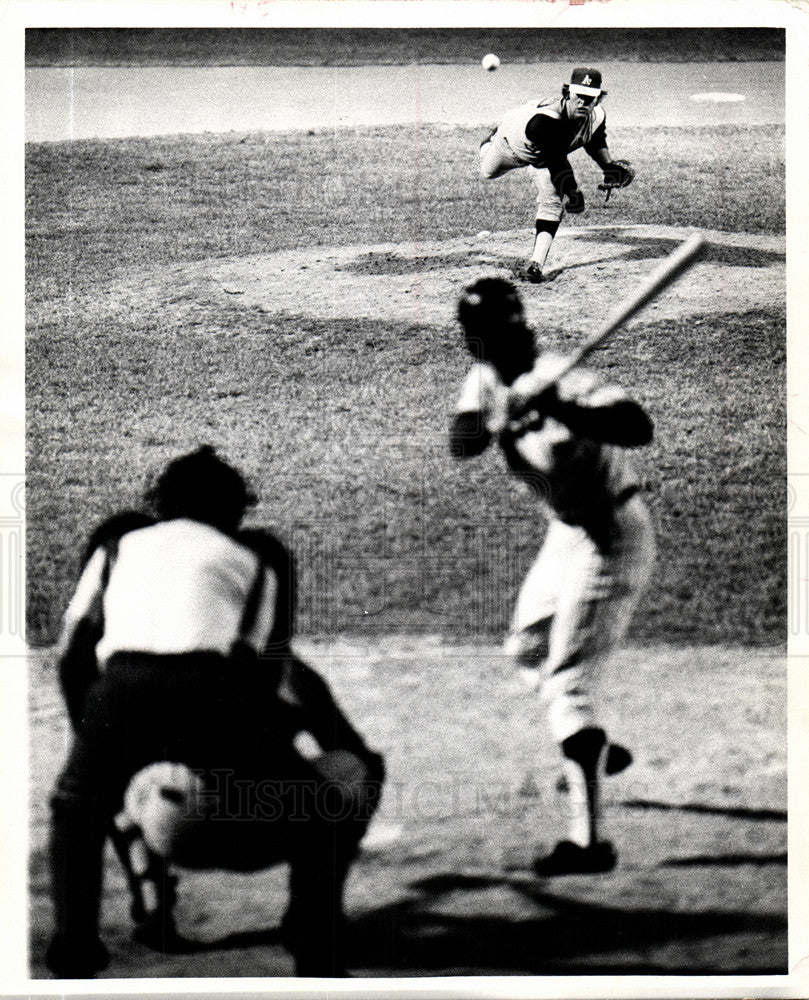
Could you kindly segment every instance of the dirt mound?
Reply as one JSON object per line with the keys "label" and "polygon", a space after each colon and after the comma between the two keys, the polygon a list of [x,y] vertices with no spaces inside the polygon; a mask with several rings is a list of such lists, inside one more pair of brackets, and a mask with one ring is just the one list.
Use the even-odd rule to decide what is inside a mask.
{"label": "dirt mound", "polygon": [[[273,313],[302,314],[328,320],[347,316],[444,326],[453,323],[458,288],[485,273],[515,277],[531,249],[531,234],[526,229],[416,244],[381,244],[370,246],[320,247],[228,260],[199,278],[212,296],[238,295],[243,302]],[[555,242],[547,266],[548,281],[540,286],[520,285],[529,319],[540,328],[549,321],[571,329],[589,329],[597,318],[636,287],[688,234],[672,227],[616,226],[563,229]],[[785,242],[784,237],[705,232],[708,246],[702,260],[647,308],[656,319],[701,318],[729,310],[741,312],[785,302]]]}

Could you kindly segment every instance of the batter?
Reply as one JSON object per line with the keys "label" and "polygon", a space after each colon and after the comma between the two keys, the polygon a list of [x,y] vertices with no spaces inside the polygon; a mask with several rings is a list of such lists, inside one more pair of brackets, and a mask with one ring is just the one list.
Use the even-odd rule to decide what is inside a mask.
{"label": "batter", "polygon": [[645,411],[620,388],[587,369],[576,368],[554,381],[568,359],[551,351],[537,353],[532,332],[525,324],[521,301],[511,283],[498,278],[483,278],[464,290],[457,309],[468,349],[475,359],[463,385],[450,430],[452,455],[465,459],[481,454],[496,438],[510,468],[533,492],[549,524],[544,543],[520,590],[506,648],[518,665],[527,690],[540,687],[547,704],[551,731],[562,751],[571,805],[569,838],[559,842],[550,855],[536,859],[533,870],[542,875],[609,871],[617,861],[612,843],[602,837],[599,789],[602,774],[620,771],[632,760],[628,751],[609,743],[595,706],[594,686],[602,665],[624,638],[633,611],[648,582],[654,557],[654,538],[650,515],[640,495],[640,478],[626,449],[646,445],[652,438],[653,426]]}

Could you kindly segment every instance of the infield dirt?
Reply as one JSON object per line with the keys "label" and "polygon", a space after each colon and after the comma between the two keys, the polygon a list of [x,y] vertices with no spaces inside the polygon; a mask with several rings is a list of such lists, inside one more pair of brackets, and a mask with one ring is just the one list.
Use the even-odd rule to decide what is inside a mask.
{"label": "infield dirt", "polygon": [[[494,647],[445,645],[436,640],[391,637],[376,642],[299,644],[300,651],[330,679],[343,705],[388,757],[389,778],[382,805],[348,886],[352,975],[380,977],[474,975],[664,975],[784,973],[786,966],[786,848],[785,657],[765,651],[716,647],[651,647],[626,651],[604,679],[604,708],[613,736],[634,748],[636,763],[606,787],[606,819],[621,854],[618,869],[606,876],[537,881],[527,870],[534,853],[552,844],[564,815],[563,795],[555,790],[558,762],[537,701],[508,696],[510,666]],[[108,977],[270,977],[292,975],[291,959],[278,942],[277,927],[286,905],[285,868],[251,875],[181,872],[178,920],[181,932],[196,943],[189,954],[161,956],[132,941],[125,884],[118,862],[109,853],[101,932],[113,955]],[[41,957],[49,921],[45,856],[47,793],[63,750],[66,728],[50,659],[44,652],[31,660],[32,821],[31,849],[32,976],[47,976]]]}

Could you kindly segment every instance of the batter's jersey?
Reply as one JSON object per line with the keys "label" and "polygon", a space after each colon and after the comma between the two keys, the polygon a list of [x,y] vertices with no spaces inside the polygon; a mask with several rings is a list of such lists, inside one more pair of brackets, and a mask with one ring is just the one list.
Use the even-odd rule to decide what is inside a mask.
{"label": "batter's jersey", "polygon": [[[527,484],[545,507],[547,515],[571,524],[587,527],[603,524],[628,495],[639,488],[639,476],[626,449],[575,434],[566,424],[553,417],[546,417],[541,427],[516,433],[509,432],[507,404],[510,390],[502,381],[495,367],[487,362],[478,362],[472,366],[464,383],[456,408],[458,413],[479,414],[487,430],[498,438],[511,471]],[[630,399],[619,386],[604,380],[593,371],[579,367],[561,377],[557,386],[560,401],[585,409],[601,411]],[[553,352],[545,352],[537,358],[530,377],[551,381],[565,358]]]}
{"label": "batter's jersey", "polygon": [[[604,109],[599,105],[589,109],[587,117],[580,122],[569,119],[564,112],[564,100],[548,98],[542,100],[529,102],[513,109],[506,113],[499,127],[516,156],[535,167],[547,167],[548,163],[596,140],[595,146],[606,147],[606,117]],[[534,134],[542,133],[541,146],[531,141],[526,133],[529,123],[538,115],[545,119],[541,127],[533,130]]]}
{"label": "batter's jersey", "polygon": [[95,650],[99,665],[103,667],[115,652],[169,654],[208,651],[228,656],[242,643],[260,654],[274,626],[278,585],[277,575],[255,552],[207,524],[189,519],[174,519],[126,533],[119,541],[114,559],[106,546],[98,547],[86,565],[65,615],[65,638],[66,642],[80,620],[95,620],[104,630]]}

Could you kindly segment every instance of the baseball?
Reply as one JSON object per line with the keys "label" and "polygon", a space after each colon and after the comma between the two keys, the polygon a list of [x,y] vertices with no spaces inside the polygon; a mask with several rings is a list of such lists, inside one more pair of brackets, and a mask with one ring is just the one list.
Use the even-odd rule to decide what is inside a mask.
{"label": "baseball", "polygon": [[492,72],[498,69],[500,65],[500,59],[495,53],[489,53],[484,56],[481,61],[482,67],[487,71]]}

